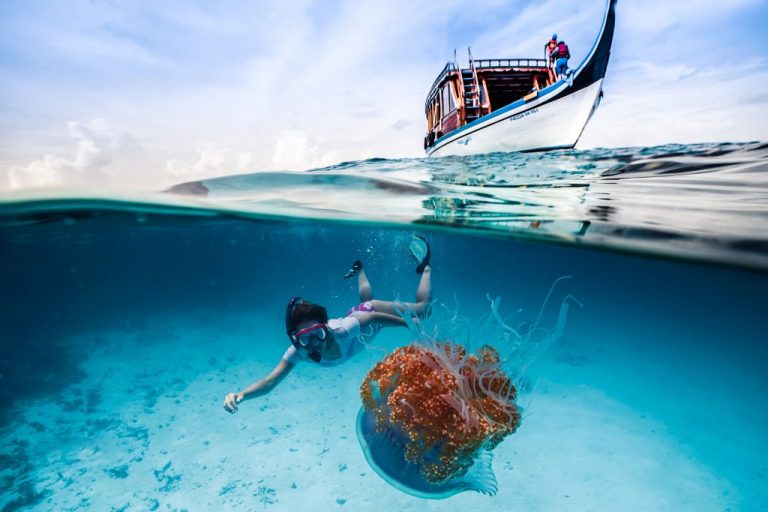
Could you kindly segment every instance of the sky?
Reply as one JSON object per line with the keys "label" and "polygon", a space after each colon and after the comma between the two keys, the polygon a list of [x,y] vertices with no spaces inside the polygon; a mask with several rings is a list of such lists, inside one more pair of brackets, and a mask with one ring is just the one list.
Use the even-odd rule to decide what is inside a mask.
{"label": "sky", "polygon": [[[33,187],[91,187],[157,191],[175,183],[208,177],[267,170],[303,170],[352,159],[423,157],[422,142],[426,127],[423,106],[429,86],[456,49],[460,62],[466,65],[469,45],[475,58],[539,57],[553,31],[570,45],[572,67],[586,55],[598,34],[605,6],[604,0],[389,0],[182,1],[172,0],[0,0],[0,191]],[[585,131],[577,148],[641,146],[677,143],[768,140],[768,0],[618,0],[616,32],[601,105]]]}

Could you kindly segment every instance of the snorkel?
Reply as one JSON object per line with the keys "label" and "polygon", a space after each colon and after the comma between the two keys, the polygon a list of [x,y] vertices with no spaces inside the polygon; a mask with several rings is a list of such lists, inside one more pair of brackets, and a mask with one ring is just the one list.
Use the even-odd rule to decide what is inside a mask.
{"label": "snorkel", "polygon": [[294,297],[289,302],[286,308],[285,322],[286,332],[292,344],[296,350],[306,350],[309,358],[314,362],[319,363],[321,360],[321,348],[329,333],[324,323],[318,323],[310,327],[298,331],[292,328],[292,315],[295,307],[306,302],[299,297]]}

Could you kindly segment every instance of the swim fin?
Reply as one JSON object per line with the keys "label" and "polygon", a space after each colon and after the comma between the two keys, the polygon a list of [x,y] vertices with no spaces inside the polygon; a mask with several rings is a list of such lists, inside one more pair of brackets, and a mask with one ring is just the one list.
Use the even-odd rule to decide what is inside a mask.
{"label": "swim fin", "polygon": [[351,278],[355,276],[362,270],[363,266],[362,262],[359,260],[355,260],[352,265],[352,266],[348,272],[344,275],[344,278],[347,279]]}
{"label": "swim fin", "polygon": [[414,234],[409,244],[409,251],[411,255],[417,263],[416,274],[422,274],[425,268],[429,265],[431,253],[429,244],[424,237],[418,234]]}

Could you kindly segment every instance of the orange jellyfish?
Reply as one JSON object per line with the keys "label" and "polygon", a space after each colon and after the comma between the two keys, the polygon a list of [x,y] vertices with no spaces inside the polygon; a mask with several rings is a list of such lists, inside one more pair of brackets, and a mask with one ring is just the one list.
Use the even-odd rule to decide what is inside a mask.
{"label": "orange jellyfish", "polygon": [[[528,365],[540,356],[562,334],[570,303],[582,304],[569,294],[561,302],[555,323],[549,329],[542,326],[545,309],[558,282],[570,276],[564,276],[554,281],[535,320],[512,327],[499,311],[500,298],[491,299],[491,314],[481,324],[473,325],[449,309],[447,317],[439,318],[439,314],[432,314],[432,320],[442,333],[432,337],[414,324],[410,327],[424,341],[396,349],[377,364],[367,375],[360,388],[363,405],[357,416],[358,439],[369,464],[384,480],[404,492],[423,498],[442,499],[464,491],[475,491],[490,495],[496,494],[498,487],[492,468],[492,450],[507,436],[515,432],[520,425],[522,408],[518,404],[518,391],[505,366],[520,380]],[[482,338],[497,340],[499,350],[484,344],[472,352],[470,340],[478,333],[483,333]],[[468,342],[444,341],[466,338]]]}
{"label": "orange jellyfish", "polygon": [[423,498],[442,499],[464,491],[472,490],[492,495],[497,491],[496,479],[491,466],[493,449],[519,426],[521,415],[515,400],[518,391],[501,367],[498,352],[490,346],[481,346],[475,354],[469,354],[461,345],[445,342],[426,346],[415,344],[399,348],[387,356],[370,371],[361,386],[362,407],[357,417],[357,435],[369,465],[389,483],[404,492]]}

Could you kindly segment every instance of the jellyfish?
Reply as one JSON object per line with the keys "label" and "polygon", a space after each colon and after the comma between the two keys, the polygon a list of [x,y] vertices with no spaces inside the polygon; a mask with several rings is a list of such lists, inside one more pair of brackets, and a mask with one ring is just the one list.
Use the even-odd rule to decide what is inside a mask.
{"label": "jellyfish", "polygon": [[496,479],[492,469],[492,450],[508,435],[514,432],[520,424],[521,412],[515,401],[517,393],[515,386],[500,366],[498,352],[490,346],[483,346],[474,354],[469,354],[463,346],[445,341],[429,347],[415,343],[397,349],[374,366],[361,385],[362,407],[357,416],[357,435],[369,465],[389,483],[404,492],[423,498],[441,499],[468,490],[494,495],[497,491]]}
{"label": "jellyfish", "polygon": [[[444,499],[466,490],[494,496],[499,488],[492,467],[494,449],[520,426],[522,414],[516,383],[522,380],[521,370],[544,351],[551,342],[561,335],[568,309],[568,301],[579,303],[571,295],[562,301],[556,324],[550,329],[541,328],[542,312],[551,294],[551,290],[534,323],[513,328],[499,312],[499,299],[490,299],[492,311],[481,326],[465,326],[456,314],[450,314],[438,320],[444,331],[428,337],[421,331],[421,340],[396,349],[376,364],[366,376],[360,388],[362,406],[357,416],[357,435],[365,457],[372,469],[391,485],[404,492],[421,498]],[[494,337],[501,343],[504,359],[492,345],[484,344],[472,352],[471,343],[455,342],[461,330],[468,332],[495,332]],[[516,374],[513,378],[506,369],[511,358],[516,358]]]}

